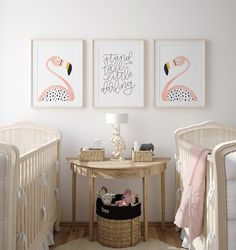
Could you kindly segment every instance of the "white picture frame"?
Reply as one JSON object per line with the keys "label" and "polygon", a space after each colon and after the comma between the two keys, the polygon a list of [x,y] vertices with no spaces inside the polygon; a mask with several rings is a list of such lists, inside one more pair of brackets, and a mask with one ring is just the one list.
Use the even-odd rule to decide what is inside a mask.
{"label": "white picture frame", "polygon": [[143,64],[144,58],[144,40],[93,40],[93,46],[94,88],[94,107],[144,107],[144,68]]}
{"label": "white picture frame", "polygon": [[73,39],[32,39],[31,42],[31,107],[83,107],[83,40]]}
{"label": "white picture frame", "polygon": [[205,107],[205,40],[195,39],[197,40],[154,40],[155,54],[155,107]]}

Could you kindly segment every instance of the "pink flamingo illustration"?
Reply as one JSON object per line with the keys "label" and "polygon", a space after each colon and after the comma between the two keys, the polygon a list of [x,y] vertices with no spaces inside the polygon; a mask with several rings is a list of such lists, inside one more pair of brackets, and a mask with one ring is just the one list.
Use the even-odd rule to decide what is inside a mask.
{"label": "pink flamingo illustration", "polygon": [[183,85],[178,85],[172,86],[173,82],[179,77],[185,73],[190,67],[190,63],[188,59],[186,57],[182,56],[177,56],[173,61],[167,62],[164,66],[164,70],[166,75],[168,75],[171,67],[180,66],[182,66],[186,61],[187,63],[187,67],[181,72],[174,77],[166,83],[165,87],[162,93],[162,100],[165,101],[183,101],[187,102],[193,101],[197,101],[197,97],[193,91],[189,88]]}
{"label": "pink flamingo illustration", "polygon": [[49,66],[50,61],[53,66],[60,67],[65,67],[67,71],[67,74],[70,75],[72,70],[72,65],[68,62],[57,56],[51,56],[46,62],[46,67],[49,71],[50,72],[62,81],[66,86],[66,87],[59,85],[53,85],[44,90],[42,94],[39,96],[38,100],[41,101],[55,101],[53,102],[62,101],[73,101],[75,98],[73,90],[69,83],[62,77],[53,71]]}

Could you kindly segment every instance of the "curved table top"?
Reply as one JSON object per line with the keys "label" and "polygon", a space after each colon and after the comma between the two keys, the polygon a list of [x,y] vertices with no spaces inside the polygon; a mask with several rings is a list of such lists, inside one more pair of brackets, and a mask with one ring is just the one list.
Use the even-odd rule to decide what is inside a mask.
{"label": "curved table top", "polygon": [[103,161],[80,161],[79,158],[67,158],[71,165],[73,172],[79,174],[88,176],[91,172],[94,177],[113,178],[134,178],[155,175],[164,172],[166,168],[167,163],[171,158],[154,158],[154,160],[150,162],[135,162],[131,160],[114,160],[106,159]]}

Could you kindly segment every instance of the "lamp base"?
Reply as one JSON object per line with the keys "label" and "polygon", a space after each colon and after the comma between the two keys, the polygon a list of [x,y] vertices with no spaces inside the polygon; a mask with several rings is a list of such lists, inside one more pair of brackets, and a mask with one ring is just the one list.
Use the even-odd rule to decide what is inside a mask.
{"label": "lamp base", "polygon": [[113,124],[113,130],[112,135],[113,135],[110,140],[112,142],[114,149],[114,151],[112,153],[112,160],[124,160],[124,154],[126,147],[123,137],[120,134],[120,127],[119,125],[115,126]]}
{"label": "lamp base", "polygon": [[113,161],[121,161],[125,160],[124,157],[121,157],[117,158],[111,157],[110,160]]}

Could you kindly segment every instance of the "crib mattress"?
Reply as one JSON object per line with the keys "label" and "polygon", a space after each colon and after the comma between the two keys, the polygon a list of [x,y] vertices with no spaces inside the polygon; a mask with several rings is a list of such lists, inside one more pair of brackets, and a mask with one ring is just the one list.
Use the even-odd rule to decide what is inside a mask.
{"label": "crib mattress", "polygon": [[228,250],[232,250],[236,249],[236,229],[235,231],[236,225],[236,152],[233,152],[226,155],[225,160],[226,179],[226,183],[227,187],[226,186],[227,198],[227,217],[228,237]]}

